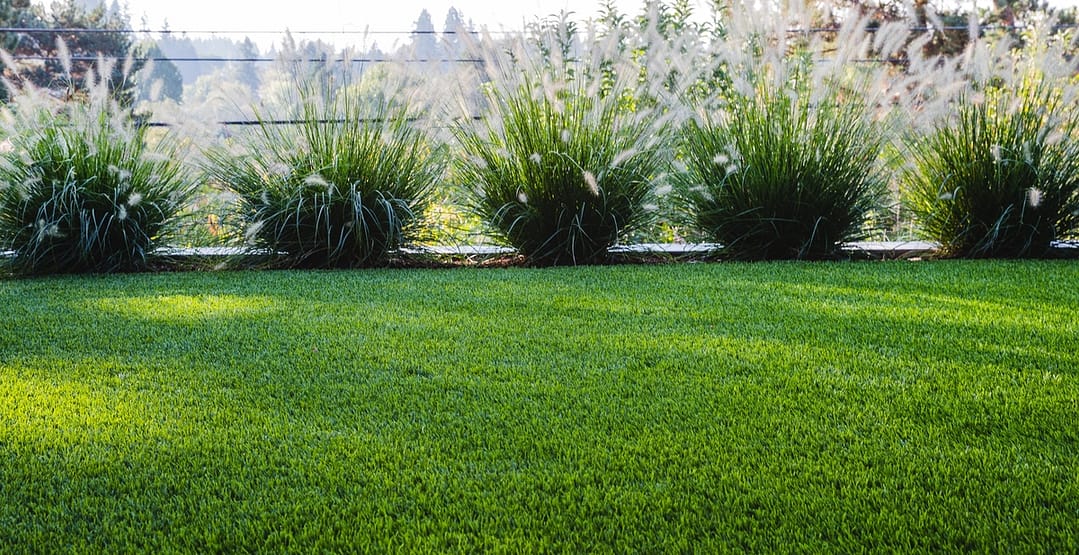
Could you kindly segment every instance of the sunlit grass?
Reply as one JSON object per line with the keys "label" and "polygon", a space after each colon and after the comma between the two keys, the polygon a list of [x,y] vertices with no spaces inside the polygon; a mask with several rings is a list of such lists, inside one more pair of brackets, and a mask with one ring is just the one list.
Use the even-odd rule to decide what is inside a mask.
{"label": "sunlit grass", "polygon": [[273,304],[273,299],[269,297],[241,296],[212,294],[214,295],[162,295],[150,297],[132,297],[124,295],[94,299],[85,304],[82,309],[96,311],[121,317],[136,317],[162,321],[170,321],[180,318],[218,318],[233,317],[244,314],[256,314],[267,311]]}
{"label": "sunlit grass", "polygon": [[1079,267],[1069,262],[858,263],[854,264],[702,264],[526,270],[205,273],[0,281],[0,551],[136,551],[503,550],[509,551],[922,550],[1074,551],[1079,537],[1079,439],[1076,349]]}

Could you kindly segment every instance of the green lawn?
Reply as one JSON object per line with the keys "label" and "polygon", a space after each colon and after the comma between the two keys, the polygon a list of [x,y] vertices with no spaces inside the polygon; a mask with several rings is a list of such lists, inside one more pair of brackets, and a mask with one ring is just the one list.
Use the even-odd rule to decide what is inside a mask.
{"label": "green lawn", "polygon": [[553,269],[183,273],[0,281],[0,552],[255,551],[556,551],[589,552],[942,550],[1076,552],[1079,537],[1079,263],[1059,262],[949,262],[691,264]]}

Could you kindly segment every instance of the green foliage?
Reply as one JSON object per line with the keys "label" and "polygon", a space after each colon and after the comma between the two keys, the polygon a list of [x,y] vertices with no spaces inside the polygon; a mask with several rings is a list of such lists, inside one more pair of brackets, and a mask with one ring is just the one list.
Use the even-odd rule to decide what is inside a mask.
{"label": "green foliage", "polygon": [[1025,257],[1047,255],[1052,241],[1074,234],[1079,228],[1079,117],[1072,104],[1064,102],[1061,93],[1039,83],[1025,82],[1016,92],[992,88],[977,100],[967,97],[959,102],[955,118],[938,125],[930,135],[910,142],[909,149],[913,163],[905,175],[904,199],[926,238],[939,242],[943,255],[966,257]]}
{"label": "green foliage", "polygon": [[724,69],[718,66],[715,54],[707,49],[709,43],[721,44],[725,34],[719,5],[708,7],[713,17],[711,22],[703,22],[689,0],[649,0],[642,3],[636,16],[620,12],[616,2],[603,2],[593,24],[583,30],[573,18],[572,12],[563,12],[532,24],[528,27],[529,38],[541,63],[548,67],[558,68],[570,74],[584,73],[601,82],[601,91],[608,94],[615,83],[635,81],[635,88],[620,90],[623,104],[633,107],[662,105],[669,97],[699,98],[706,97],[727,83]]}
{"label": "green foliage", "polygon": [[428,246],[459,246],[486,242],[487,238],[480,234],[483,228],[483,223],[477,216],[467,209],[456,205],[452,199],[444,197],[437,199],[429,205],[417,230],[415,238],[416,243]]}
{"label": "green foliage", "polygon": [[606,261],[608,248],[624,235],[645,226],[654,216],[652,183],[664,164],[664,152],[654,141],[657,131],[655,119],[649,113],[626,113],[620,108],[617,90],[608,96],[589,91],[578,79],[542,88],[525,79],[523,84],[507,90],[490,88],[491,107],[483,126],[462,125],[456,129],[463,151],[458,167],[460,178],[467,187],[470,208],[534,265],[588,264]]}
{"label": "green foliage", "polygon": [[885,149],[886,135],[869,120],[867,107],[858,94],[811,94],[807,92],[757,85],[750,95],[733,94],[721,111],[690,122],[684,130],[684,170],[678,174],[680,196],[697,228],[724,246],[724,253],[743,259],[813,259],[835,257],[842,243],[861,237],[868,214],[880,205],[886,182],[878,161]]}
{"label": "green foliage", "polygon": [[[9,148],[0,162],[0,250],[14,251],[7,263],[16,274],[133,271],[145,269],[155,249],[167,239],[179,222],[178,215],[192,197],[193,186],[181,163],[182,153],[177,145],[166,140],[149,144],[145,128],[138,128],[124,112],[96,103],[68,103],[55,113],[50,106],[17,107],[11,116],[14,123]],[[26,95],[17,102],[30,102]]]}
{"label": "green foliage", "polygon": [[0,552],[159,553],[511,552],[516,553],[703,552],[1075,552],[1079,546],[1079,426],[1074,419],[1079,397],[1079,289],[1079,265],[1069,262],[951,261],[838,264],[712,264],[492,270],[320,272],[210,272],[0,281]]}
{"label": "green foliage", "polygon": [[301,106],[295,125],[278,125],[264,120],[255,133],[240,141],[246,151],[238,155],[224,149],[209,150],[207,173],[237,194],[237,208],[246,224],[245,237],[251,246],[281,254],[281,264],[294,267],[349,267],[381,265],[414,233],[411,224],[421,218],[432,198],[432,189],[445,170],[441,152],[433,147],[427,133],[412,125],[411,114],[406,105],[383,100],[361,100],[344,93],[339,94],[309,88],[301,90]]}
{"label": "green foliage", "polygon": [[[31,4],[29,0],[6,0],[0,3],[0,26],[19,28],[28,28],[41,27],[43,23]],[[0,34],[0,48],[9,52],[18,48],[27,38],[25,34],[4,32]]]}

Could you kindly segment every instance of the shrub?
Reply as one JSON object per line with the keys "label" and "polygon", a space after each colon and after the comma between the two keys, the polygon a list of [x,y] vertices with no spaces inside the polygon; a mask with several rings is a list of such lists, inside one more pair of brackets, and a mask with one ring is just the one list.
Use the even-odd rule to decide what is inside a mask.
{"label": "shrub", "polygon": [[909,142],[912,164],[904,176],[904,198],[925,237],[940,243],[943,256],[968,257],[1027,257],[1047,255],[1053,241],[1079,230],[1079,138],[1076,134],[1079,115],[1064,102],[1060,92],[1030,80],[1011,93],[1003,89],[991,89],[977,99],[967,96],[960,100],[953,120],[939,124],[926,138]]}
{"label": "shrub", "polygon": [[347,93],[337,97],[307,89],[300,92],[301,107],[296,124],[280,125],[262,119],[255,133],[242,142],[246,152],[238,156],[224,149],[209,150],[207,172],[235,193],[249,245],[277,253],[284,266],[336,268],[385,265],[392,254],[414,233],[411,224],[421,218],[432,197],[432,188],[443,174],[444,164],[440,150],[432,148],[428,135],[412,125],[408,105],[383,100],[361,100]]}
{"label": "shrub", "polygon": [[815,97],[758,84],[749,94],[731,94],[722,110],[689,122],[683,131],[683,170],[676,176],[683,205],[696,227],[724,247],[724,253],[740,259],[817,259],[835,256],[843,242],[857,239],[863,234],[867,213],[880,206],[887,182],[878,165],[887,140],[871,122],[865,102],[854,95],[825,94]]}
{"label": "shrub", "polygon": [[0,167],[0,250],[12,251],[7,263],[16,274],[135,271],[146,269],[156,248],[175,232],[182,212],[194,191],[177,144],[164,139],[149,143],[146,128],[138,126],[111,102],[96,98],[84,103],[71,101],[57,109],[23,94],[7,112],[14,131]]}
{"label": "shrub", "polygon": [[618,91],[601,94],[588,90],[581,81],[569,80],[560,86],[539,87],[526,78],[522,84],[512,87],[490,89],[490,107],[483,126],[459,126],[456,132],[465,152],[458,166],[459,176],[469,187],[469,208],[493,228],[493,232],[524,255],[530,264],[543,266],[598,263],[607,260],[609,247],[626,234],[647,225],[654,215],[652,180],[662,171],[664,151],[652,142],[657,122],[647,113],[631,113],[618,103]]}

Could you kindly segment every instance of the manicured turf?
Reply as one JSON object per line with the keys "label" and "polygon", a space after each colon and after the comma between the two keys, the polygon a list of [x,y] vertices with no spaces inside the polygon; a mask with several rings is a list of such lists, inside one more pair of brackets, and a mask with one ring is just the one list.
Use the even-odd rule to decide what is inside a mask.
{"label": "manicured turf", "polygon": [[254,551],[320,550],[655,552],[699,551],[943,550],[1075,552],[1079,545],[1079,266],[1073,262],[951,262],[700,264],[523,270],[195,273],[0,281],[0,552]]}

